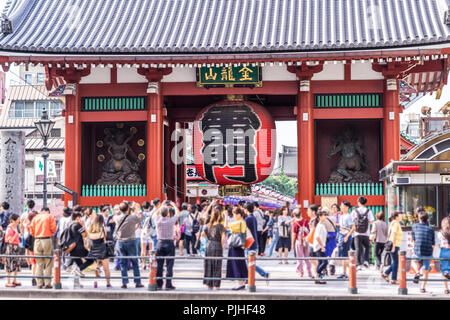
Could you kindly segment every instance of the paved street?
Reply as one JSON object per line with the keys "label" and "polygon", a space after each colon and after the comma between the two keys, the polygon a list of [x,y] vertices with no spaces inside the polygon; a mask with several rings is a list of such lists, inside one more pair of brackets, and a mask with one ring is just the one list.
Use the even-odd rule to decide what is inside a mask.
{"label": "paved street", "polygon": [[[395,298],[399,297],[397,293],[398,286],[391,285],[382,280],[378,272],[373,268],[358,272],[358,297],[348,294],[348,281],[330,281],[325,285],[317,285],[310,281],[272,281],[268,286],[257,273],[256,290],[261,299],[273,299],[279,296],[289,297],[298,299],[300,297],[309,298],[313,297],[332,298],[362,298],[366,297],[379,298],[390,296]],[[173,280],[177,289],[173,292],[161,291],[151,293],[153,298],[174,296],[181,299],[185,298],[200,299],[205,297],[209,299],[220,298],[244,298],[250,294],[246,291],[237,292],[230,290],[238,284],[234,281],[223,281],[221,291],[210,291],[203,287],[201,280]],[[135,294],[150,294],[147,290],[148,276],[148,269],[144,271],[141,268],[141,274],[147,278],[143,280],[145,288],[136,289],[132,283],[127,290],[120,288],[121,284],[120,279],[112,279],[113,288],[106,288],[105,279],[92,279],[88,277],[96,277],[93,269],[85,272],[87,278],[81,279],[82,288],[76,291],[87,292],[92,296],[100,299],[104,296],[100,293],[114,294],[118,291],[121,297],[126,299],[129,292],[131,300],[136,298]],[[295,271],[294,261],[289,261],[289,264],[278,264],[278,260],[260,262],[257,264],[270,273],[270,278],[284,279],[299,278]],[[445,298],[450,299],[450,295],[445,295],[442,282],[429,282],[427,286],[427,293],[423,294],[419,292],[419,285],[408,281],[408,298]],[[175,262],[174,277],[203,277],[203,261],[199,260],[181,260]],[[60,290],[38,290],[31,286],[31,279],[21,279],[23,286],[16,288],[4,288],[4,279],[0,281],[1,288],[0,293],[1,297],[8,297],[14,290],[14,296],[20,298],[19,292],[35,291],[48,293],[52,291],[60,292]],[[69,291],[74,289],[74,278],[62,278],[63,291]],[[433,274],[431,279],[439,279],[441,275]],[[113,276],[119,277],[121,272],[113,271]],[[29,270],[24,270],[21,275],[30,274]],[[62,277],[68,277],[69,273],[63,272]],[[98,288],[94,288],[94,281],[98,282]],[[222,275],[225,275],[225,261]],[[341,270],[338,266],[338,275]],[[412,274],[407,276],[412,279]],[[132,270],[128,274],[132,276]]]}

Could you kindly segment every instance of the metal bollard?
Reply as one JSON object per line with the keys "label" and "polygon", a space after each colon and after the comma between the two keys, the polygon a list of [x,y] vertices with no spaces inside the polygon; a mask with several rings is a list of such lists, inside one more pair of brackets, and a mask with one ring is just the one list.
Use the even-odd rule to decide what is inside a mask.
{"label": "metal bollard", "polygon": [[156,270],[157,266],[156,259],[156,251],[152,250],[150,253],[149,260],[149,278],[148,291],[156,291],[157,286],[156,281]]}
{"label": "metal bollard", "polygon": [[255,280],[256,264],[256,251],[249,251],[248,256],[248,291],[251,292],[256,292]]}
{"label": "metal bollard", "polygon": [[54,281],[53,279],[55,289],[62,289],[61,278],[61,251],[60,249],[56,249],[55,251],[54,249]]}
{"label": "metal bollard", "polygon": [[406,263],[406,251],[400,251],[399,254],[399,283],[398,294],[401,295],[407,295],[407,289],[406,280],[407,276]]}
{"label": "metal bollard", "polygon": [[348,292],[351,294],[357,294],[357,289],[356,270],[356,252],[354,251],[349,251],[349,283]]}

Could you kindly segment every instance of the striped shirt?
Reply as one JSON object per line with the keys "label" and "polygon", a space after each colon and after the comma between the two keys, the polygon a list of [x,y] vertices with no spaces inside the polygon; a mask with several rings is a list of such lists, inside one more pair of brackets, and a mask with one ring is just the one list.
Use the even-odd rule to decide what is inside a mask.
{"label": "striped shirt", "polygon": [[174,240],[175,228],[175,226],[178,221],[178,216],[168,217],[162,217],[161,215],[157,215],[155,218],[157,237],[158,240]]}
{"label": "striped shirt", "polygon": [[414,242],[414,253],[418,256],[431,256],[433,252],[433,247],[432,247],[435,243],[435,237],[433,228],[428,225],[424,223],[417,223],[412,226],[412,239]]}

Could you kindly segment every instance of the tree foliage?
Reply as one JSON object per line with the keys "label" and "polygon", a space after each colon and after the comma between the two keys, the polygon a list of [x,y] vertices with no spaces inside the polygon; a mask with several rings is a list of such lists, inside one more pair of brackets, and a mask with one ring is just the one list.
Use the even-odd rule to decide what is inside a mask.
{"label": "tree foliage", "polygon": [[287,195],[294,197],[297,192],[297,180],[296,178],[292,178],[285,175],[283,171],[278,175],[271,175],[265,180],[261,183],[276,190]]}

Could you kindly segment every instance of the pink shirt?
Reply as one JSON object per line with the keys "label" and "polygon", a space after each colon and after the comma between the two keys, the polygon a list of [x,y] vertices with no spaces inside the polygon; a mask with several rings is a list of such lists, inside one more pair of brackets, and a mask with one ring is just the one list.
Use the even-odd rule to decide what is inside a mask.
{"label": "pink shirt", "polygon": [[5,236],[5,242],[7,243],[14,244],[18,244],[20,243],[19,234],[17,231],[17,228],[13,228],[10,224],[7,228]]}

